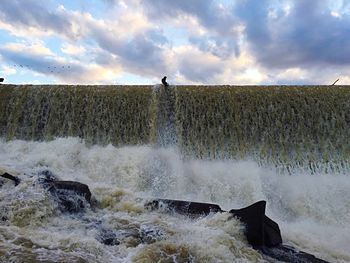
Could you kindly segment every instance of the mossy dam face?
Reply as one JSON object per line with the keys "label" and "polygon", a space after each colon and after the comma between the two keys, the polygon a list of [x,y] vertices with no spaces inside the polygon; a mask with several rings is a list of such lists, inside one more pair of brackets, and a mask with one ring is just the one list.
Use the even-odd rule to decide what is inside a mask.
{"label": "mossy dam face", "polygon": [[0,85],[0,137],[4,140],[22,139],[40,141],[70,136],[83,138],[87,144],[112,144],[116,146],[149,144],[161,147],[176,146],[185,158],[252,160],[262,165],[272,165],[280,170],[292,173],[299,170],[308,171],[312,173],[342,173],[350,171],[350,86],[176,86],[164,87],[160,85],[152,86],[77,86],[55,85]]}

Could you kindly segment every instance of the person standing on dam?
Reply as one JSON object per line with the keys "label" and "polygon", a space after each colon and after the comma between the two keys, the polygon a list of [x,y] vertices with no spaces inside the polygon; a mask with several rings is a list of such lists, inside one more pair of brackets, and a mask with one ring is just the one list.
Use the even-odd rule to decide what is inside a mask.
{"label": "person standing on dam", "polygon": [[166,87],[170,86],[169,85],[166,81],[167,76],[164,76],[161,81],[164,86]]}

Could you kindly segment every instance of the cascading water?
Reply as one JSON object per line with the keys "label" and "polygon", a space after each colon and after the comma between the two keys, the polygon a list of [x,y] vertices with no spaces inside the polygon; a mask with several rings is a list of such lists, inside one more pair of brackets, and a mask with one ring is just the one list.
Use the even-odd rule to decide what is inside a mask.
{"label": "cascading water", "polygon": [[[217,203],[224,209],[239,208],[262,199],[267,200],[267,214],[280,224],[284,242],[306,251],[331,262],[350,262],[349,244],[350,204],[349,157],[350,87],[287,87],[171,86],[166,89],[162,86],[26,86],[0,85],[0,169],[17,171],[22,181],[17,187],[4,179],[0,179],[0,262],[271,262],[248,245],[242,232],[243,226],[236,220],[227,220],[227,214],[219,214],[193,220],[177,215],[169,215],[143,210],[144,200],[158,197]],[[48,194],[38,186],[36,174],[46,168],[63,180],[73,180],[88,184],[101,209],[87,210],[84,214],[72,215],[59,212]],[[99,237],[110,229],[120,242],[119,246],[108,246],[101,243]]]}
{"label": "cascading water", "polygon": [[105,86],[101,87],[89,86],[22,86],[2,85],[0,89],[1,125],[0,129],[2,137],[8,139],[43,140],[49,140],[59,137],[73,136],[82,138],[92,144],[104,144],[113,143],[114,145],[137,144],[149,143],[150,137],[150,131],[149,126],[151,117],[148,111],[152,96],[152,88],[144,86],[122,87]]}
{"label": "cascading water", "polygon": [[157,138],[157,144],[162,147],[176,146],[177,142],[176,123],[176,118],[175,91],[175,87],[170,86],[156,85],[153,90],[154,101],[153,103],[157,104],[152,106],[157,108],[156,119],[155,124],[156,122]]}
{"label": "cascading water", "polygon": [[283,171],[293,173],[298,171],[335,173],[343,173],[349,170],[350,145],[347,143],[350,129],[350,87],[323,87],[315,86],[302,87],[235,87],[225,86],[209,87],[201,86],[197,87],[183,86],[170,87],[156,86],[137,86],[133,87],[121,86],[16,86],[3,85],[0,89],[0,132],[4,139],[48,140],[58,137],[70,136],[83,138],[86,142],[94,144],[139,145],[157,142],[160,146],[177,145],[182,154],[190,158],[213,159],[253,160],[262,165],[272,164]]}

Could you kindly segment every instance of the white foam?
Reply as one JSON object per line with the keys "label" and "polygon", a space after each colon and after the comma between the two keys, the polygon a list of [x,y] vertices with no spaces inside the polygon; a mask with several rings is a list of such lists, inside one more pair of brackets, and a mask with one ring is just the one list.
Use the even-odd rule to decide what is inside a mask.
{"label": "white foam", "polygon": [[[153,221],[166,225],[166,229],[172,228],[175,234],[171,242],[179,248],[184,246],[190,250],[204,256],[207,252],[199,249],[200,245],[205,247],[208,238],[212,238],[211,246],[220,240],[224,226],[217,223],[217,229],[212,231],[213,226],[208,223],[188,222],[184,219],[173,219],[159,216],[155,219],[149,214],[142,212],[142,205],[136,203],[139,197],[159,197],[218,203],[223,209],[240,208],[262,199],[267,200],[267,214],[280,225],[284,241],[332,262],[350,262],[350,254],[348,248],[350,233],[350,192],[350,182],[347,175],[312,175],[303,174],[290,176],[277,174],[274,170],[259,167],[256,163],[247,161],[219,161],[183,160],[175,148],[164,149],[147,146],[119,147],[109,146],[86,146],[83,141],[76,138],[61,138],[48,142],[0,141],[0,166],[17,171],[22,179],[44,168],[51,170],[62,179],[73,180],[88,184],[95,197],[106,202],[105,208],[99,216],[112,222],[118,218],[126,217],[138,224]],[[57,227],[57,219],[53,219],[48,224],[42,225],[42,229],[35,234],[36,228],[26,229],[28,235],[33,235],[32,240],[44,246],[62,247],[48,238],[50,232],[58,230],[59,242],[68,242],[69,246],[80,246],[85,241],[87,247],[80,249],[85,252],[95,246],[101,260],[112,254],[115,262],[126,262],[143,251],[141,247],[133,248],[118,248],[117,252],[111,252],[110,248],[97,243],[92,233],[86,234],[86,226],[79,228],[79,222],[66,218],[66,225],[76,225],[79,237],[70,236],[64,227]],[[228,258],[233,255],[229,243],[217,246],[214,255],[226,254]],[[243,252],[248,249],[242,240],[238,239],[233,244],[244,256],[245,262],[249,262],[249,256]],[[12,192],[13,186],[7,185],[2,192],[2,205],[10,204],[5,195]],[[33,198],[37,193],[28,191],[27,198]],[[252,255],[251,262],[264,260]],[[35,208],[43,200],[34,198]],[[44,211],[51,211],[48,202]],[[195,229],[193,233],[183,223]],[[13,198],[17,195],[20,188],[16,188]],[[201,241],[202,232],[208,235]],[[40,214],[34,220],[39,220]],[[31,185],[28,180],[27,188]],[[197,224],[204,224],[203,228]]]}

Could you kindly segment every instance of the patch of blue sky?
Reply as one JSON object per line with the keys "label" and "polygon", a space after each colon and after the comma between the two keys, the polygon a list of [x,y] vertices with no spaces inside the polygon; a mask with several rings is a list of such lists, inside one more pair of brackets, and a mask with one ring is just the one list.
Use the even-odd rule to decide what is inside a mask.
{"label": "patch of blue sky", "polygon": [[234,2],[236,1],[228,0],[220,0],[217,2],[221,4],[226,8],[230,8],[234,6]]}
{"label": "patch of blue sky", "polygon": [[120,84],[124,85],[126,83],[129,85],[147,85],[158,84],[151,80],[151,79],[128,73],[126,73],[116,78],[113,84]]}
{"label": "patch of blue sky", "polygon": [[0,46],[2,47],[6,44],[17,42],[18,42],[18,38],[13,36],[9,33],[10,32],[2,29],[0,29],[0,35],[1,33],[0,42]]}
{"label": "patch of blue sky", "polygon": [[[45,46],[50,49],[50,51],[60,58],[63,58],[67,60],[75,59],[80,58],[78,59],[85,59],[78,56],[80,55],[78,54],[68,54],[64,52],[65,45],[80,46],[82,46],[86,48],[93,48],[97,46],[94,42],[89,40],[83,41],[70,41],[66,39],[64,39],[58,36],[52,36],[48,37],[45,41]],[[86,60],[88,59],[87,57]]]}
{"label": "patch of blue sky", "polygon": [[65,9],[73,11],[78,11],[84,13],[89,13],[95,18],[105,18],[105,15],[108,10],[108,6],[104,3],[106,1],[96,0],[73,0],[75,1],[69,0],[56,0],[55,2],[57,7],[61,5],[65,7]]}
{"label": "patch of blue sky", "polygon": [[188,30],[184,28],[175,27],[170,25],[166,25],[162,27],[165,36],[173,47],[189,44],[188,37],[189,37]]}
{"label": "patch of blue sky", "polygon": [[39,74],[25,68],[18,68],[17,66],[16,70],[16,74],[12,74],[5,77],[5,83],[8,84],[49,84],[54,82],[54,80],[51,76],[42,74]]}
{"label": "patch of blue sky", "polygon": [[61,38],[54,35],[51,36],[45,39],[45,46],[53,53],[60,56],[64,56],[65,54],[61,51],[63,43],[61,39]]}

